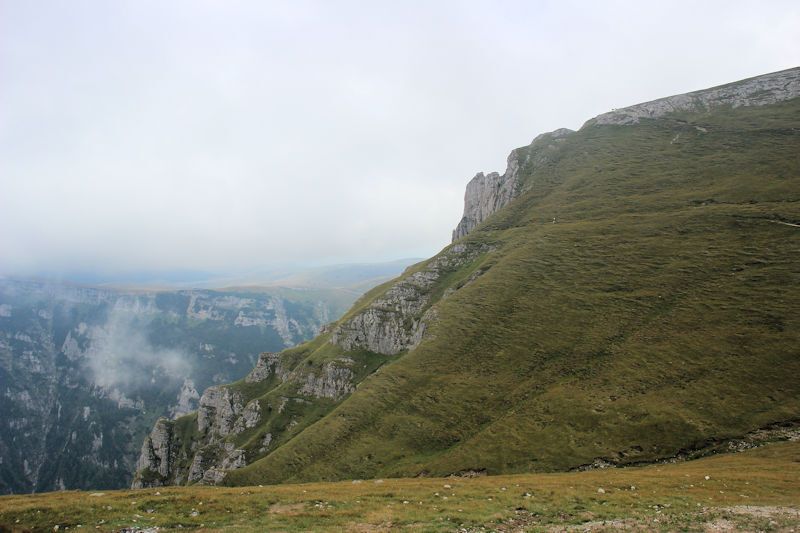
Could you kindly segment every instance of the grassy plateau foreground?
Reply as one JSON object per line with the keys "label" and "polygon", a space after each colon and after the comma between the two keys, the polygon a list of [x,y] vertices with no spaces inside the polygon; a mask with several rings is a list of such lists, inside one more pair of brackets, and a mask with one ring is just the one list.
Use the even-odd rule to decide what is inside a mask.
{"label": "grassy plateau foreground", "polygon": [[0,497],[0,531],[161,531],[174,530],[215,531],[374,531],[397,530],[424,531],[609,531],[623,529],[642,531],[800,531],[800,442],[782,442],[734,454],[723,454],[694,461],[638,467],[616,468],[567,473],[502,475],[498,476],[369,480],[248,487],[221,487],[199,486],[101,492],[66,492]]}

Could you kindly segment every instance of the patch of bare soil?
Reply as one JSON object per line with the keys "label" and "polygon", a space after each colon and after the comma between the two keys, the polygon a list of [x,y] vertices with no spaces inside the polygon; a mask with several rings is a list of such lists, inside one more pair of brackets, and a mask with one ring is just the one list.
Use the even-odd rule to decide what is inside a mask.
{"label": "patch of bare soil", "polygon": [[286,504],[277,503],[269,506],[269,513],[274,514],[292,515],[296,515],[300,513],[305,510],[306,506],[304,503]]}

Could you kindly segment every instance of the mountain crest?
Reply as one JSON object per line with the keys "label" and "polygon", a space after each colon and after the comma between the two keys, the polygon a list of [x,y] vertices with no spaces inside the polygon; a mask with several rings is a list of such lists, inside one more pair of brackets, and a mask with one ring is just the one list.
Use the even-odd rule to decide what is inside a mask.
{"label": "mountain crest", "polygon": [[575,132],[566,128],[561,128],[554,131],[538,135],[530,145],[513,150],[507,159],[507,168],[503,176],[496,172],[486,174],[479,172],[466,186],[464,205],[464,213],[461,220],[453,232],[452,238],[453,242],[465,236],[491,215],[506,205],[521,193],[522,189],[519,177],[522,169],[527,165],[544,163],[566,137]]}
{"label": "mountain crest", "polygon": [[[670,113],[706,111],[723,106],[740,107],[770,105],[800,96],[800,67],[793,68],[711,88],[659,99],[615,110],[600,115],[586,122],[582,128],[598,125],[636,125],[640,120],[660,118]],[[538,135],[529,146],[516,149],[508,156],[506,172],[501,175],[495,171],[487,174],[480,172],[471,179],[466,186],[463,217],[451,234],[453,242],[465,236],[490,216],[523,192],[519,181],[520,169],[532,162],[538,164],[544,163],[561,142],[574,131],[565,128],[561,128],[554,131]]]}
{"label": "mountain crest", "polygon": [[728,106],[734,108],[750,106],[764,106],[784,101],[800,96],[800,66],[789,69],[759,76],[711,88],[659,99],[607,112],[587,121],[584,127],[595,124],[625,125],[636,124],[641,120],[659,118],[669,113],[692,111],[707,111],[713,108]]}
{"label": "mountain crest", "polygon": [[[467,187],[464,214],[449,245],[433,258],[408,268],[400,277],[369,292],[344,316],[311,341],[277,354],[264,354],[253,372],[240,382],[210,388],[201,396],[199,412],[158,425],[142,450],[136,486],[194,482],[235,485],[350,478],[566,470],[596,463],[629,464],[662,460],[720,438],[734,437],[795,418],[800,406],[796,275],[798,198],[800,99],[796,99],[799,68],[725,86],[626,108],[588,122],[580,131],[558,130],[538,136],[529,145],[511,151],[505,173],[476,174]],[[683,109],[680,120],[643,120]]]}

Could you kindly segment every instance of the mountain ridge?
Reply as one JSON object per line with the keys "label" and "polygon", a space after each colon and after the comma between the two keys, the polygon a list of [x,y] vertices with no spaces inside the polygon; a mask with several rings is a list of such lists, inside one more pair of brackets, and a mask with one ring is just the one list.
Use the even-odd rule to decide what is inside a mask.
{"label": "mountain ridge", "polygon": [[800,79],[797,72],[800,67],[795,67],[745,79],[739,81],[641,103],[607,112],[591,119],[584,125],[605,124],[631,125],[648,118],[658,118],[670,113],[701,109],[706,111],[721,106],[739,107],[760,106],[773,104],[800,96]]}
{"label": "mountain ridge", "polygon": [[[585,122],[581,129],[595,125],[633,125],[644,119],[655,119],[670,113],[700,109],[707,110],[722,106],[740,107],[768,105],[800,96],[800,67],[795,67],[722,85],[649,101],[618,109],[599,115]],[[487,174],[480,172],[467,184],[465,195],[465,205],[462,219],[453,231],[453,242],[464,236],[489,216],[506,205],[521,193],[518,175],[522,166],[529,163],[530,151],[537,142],[551,141],[556,143],[575,131],[566,128],[559,129],[537,135],[529,146],[516,149],[509,154],[507,168],[503,175],[493,171]],[[545,159],[547,154],[541,154],[540,158]],[[552,143],[547,147],[553,149]]]}
{"label": "mountain ridge", "polygon": [[[733,105],[727,94],[739,94],[736,83],[692,94],[688,107],[673,106],[667,114],[644,112],[633,121],[626,110],[619,121],[589,120],[579,131],[539,136],[529,146],[513,150],[506,174],[477,175],[452,243],[435,257],[409,268],[401,277],[367,292],[344,317],[314,340],[279,354],[262,354],[257,377],[224,387],[238,400],[221,399],[216,389],[198,413],[172,423],[173,438],[164,447],[145,440],[135,486],[193,482],[243,484],[451,473],[472,470],[494,473],[566,470],[612,455],[631,463],[665,458],[711,437],[731,437],[797,417],[799,391],[795,307],[798,276],[794,229],[762,222],[800,218],[799,106],[795,93],[800,67],[777,73],[795,80],[767,96],[747,89],[755,105]],[[697,95],[721,94],[718,105]],[[755,78],[741,82],[747,87],[759,86]]]}

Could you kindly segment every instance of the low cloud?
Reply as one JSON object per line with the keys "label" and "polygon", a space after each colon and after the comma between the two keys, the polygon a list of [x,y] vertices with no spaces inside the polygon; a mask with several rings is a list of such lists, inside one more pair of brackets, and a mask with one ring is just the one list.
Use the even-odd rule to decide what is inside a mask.
{"label": "low cloud", "polygon": [[165,377],[176,380],[182,380],[191,373],[190,357],[186,352],[178,349],[154,346],[147,337],[146,331],[155,314],[139,305],[118,304],[112,308],[105,323],[101,326],[94,326],[88,329],[86,333],[89,344],[84,354],[87,364],[93,375],[93,382],[98,386],[108,390],[118,389],[126,394]]}

